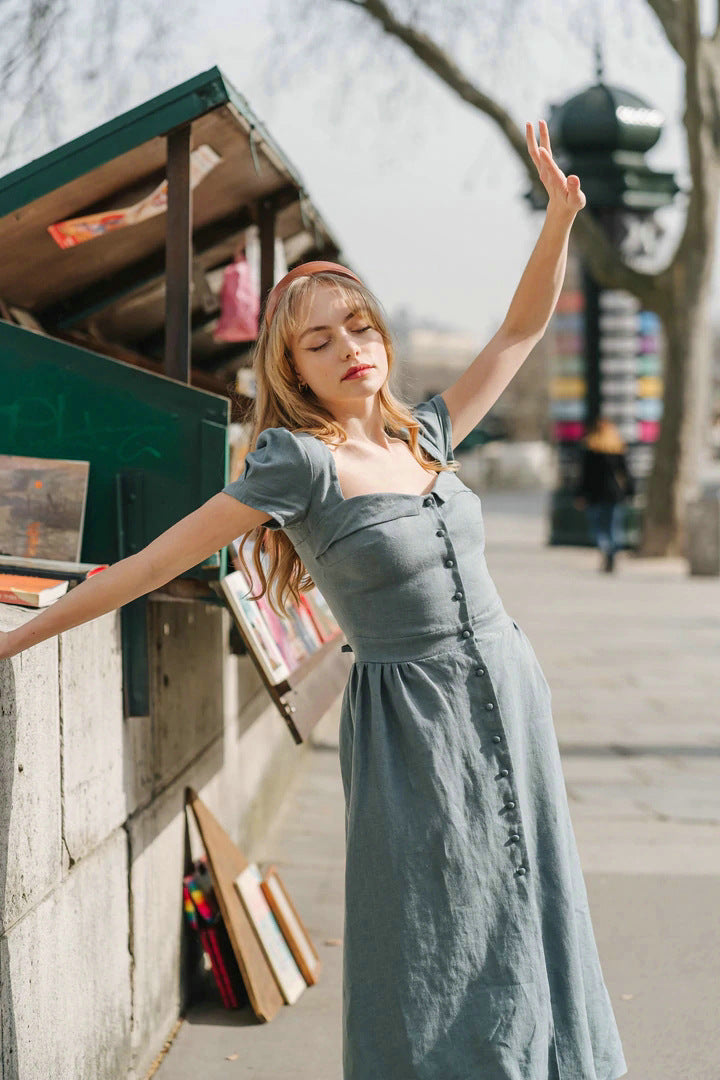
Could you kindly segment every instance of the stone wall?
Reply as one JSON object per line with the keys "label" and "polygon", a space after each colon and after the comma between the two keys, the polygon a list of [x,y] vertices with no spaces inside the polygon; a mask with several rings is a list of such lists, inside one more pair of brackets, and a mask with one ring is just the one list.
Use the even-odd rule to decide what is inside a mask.
{"label": "stone wall", "polygon": [[[40,644],[0,664],[0,1000],[2,1077],[6,1080],[143,1080],[183,1007],[182,877],[187,845],[184,811],[185,786],[193,786],[235,841],[247,852],[263,833],[307,747],[296,746],[247,657],[235,657],[228,649],[230,615],[213,605],[155,601],[149,605],[151,717],[123,719],[120,615],[116,611]],[[34,617],[34,611],[0,604],[0,629],[9,630]]]}

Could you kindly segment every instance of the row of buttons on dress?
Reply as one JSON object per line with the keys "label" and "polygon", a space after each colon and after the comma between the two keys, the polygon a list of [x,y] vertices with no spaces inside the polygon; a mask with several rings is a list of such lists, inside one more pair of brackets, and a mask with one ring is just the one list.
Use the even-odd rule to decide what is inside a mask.
{"label": "row of buttons on dress", "polygon": [[[517,806],[515,799],[507,798],[503,805],[503,810],[512,812]],[[514,831],[508,835],[508,842],[513,846],[520,843],[521,837],[518,832]],[[510,774],[509,769],[503,766],[500,769],[496,777],[498,781],[508,778]],[[515,872],[517,876],[524,876],[527,872],[527,868],[523,863],[516,867]],[[498,734],[493,734],[491,739],[494,744],[501,744],[503,741],[502,736]],[[487,702],[485,708],[488,713],[492,713],[496,710],[494,702]],[[478,667],[475,672],[476,676],[482,677],[487,674],[486,669],[482,667]],[[497,724],[501,722],[498,714],[493,722]],[[511,790],[510,795],[513,794]]]}
{"label": "row of buttons on dress", "polygon": [[[513,846],[521,842],[521,837],[518,832],[514,831],[508,835],[508,842]],[[501,767],[496,777],[498,781],[508,778],[510,774],[508,767]],[[515,810],[517,805],[514,799],[511,798],[506,800],[503,805],[503,809],[509,811]],[[527,872],[527,866],[521,864],[514,869],[517,876],[524,876]],[[485,667],[479,667],[475,669],[475,675],[480,678],[487,674]],[[497,745],[503,742],[502,736],[498,734],[494,734],[491,738],[492,742]],[[492,714],[495,710],[495,702],[487,702],[485,706],[487,712]],[[499,724],[501,721],[498,713],[493,722]]]}
{"label": "row of buttons on dress", "polygon": [[[521,841],[521,837],[517,832],[513,832],[508,835],[508,840],[513,846]],[[445,557],[444,566],[452,571],[455,567],[455,560],[451,557]],[[504,804],[504,809],[511,811],[516,809],[516,802],[510,798]],[[516,876],[524,876],[527,872],[527,867],[521,863],[515,870]],[[464,592],[458,587],[451,598],[460,602],[464,597]],[[472,637],[472,630],[466,626],[461,632],[461,637],[466,640]],[[499,772],[497,779],[506,779],[509,775],[509,770],[503,766]],[[502,743],[502,736],[498,734],[492,734],[491,741],[496,745]],[[486,676],[486,668],[478,667],[475,671],[476,676],[481,677]],[[434,499],[430,496],[424,499],[424,506],[429,507],[434,505]],[[444,538],[448,535],[444,529],[437,528],[436,535],[440,538]],[[493,712],[495,708],[494,702],[487,702],[486,711]],[[500,723],[499,716],[494,723]]]}
{"label": "row of buttons on dress", "polygon": [[[472,629],[466,626],[462,629],[460,637],[467,640],[472,636]],[[452,569],[455,567],[455,559],[448,557],[444,561],[445,568]],[[458,601],[464,599],[464,592],[458,588],[453,595],[452,599]],[[435,534],[440,538],[444,538],[448,535],[444,529],[438,528]],[[432,497],[427,497],[424,501],[424,505],[428,507],[435,505]]]}

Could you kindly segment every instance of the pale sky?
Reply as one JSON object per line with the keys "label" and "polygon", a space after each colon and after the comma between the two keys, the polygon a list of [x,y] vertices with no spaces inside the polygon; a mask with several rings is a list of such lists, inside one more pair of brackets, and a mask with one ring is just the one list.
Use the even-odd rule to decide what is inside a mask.
{"label": "pale sky", "polygon": [[[272,52],[273,31],[293,0],[208,0],[202,5],[180,0],[186,7],[180,45],[146,70],[134,72],[128,96],[114,112],[123,111],[216,63],[246,98],[305,181],[309,194],[339,239],[346,257],[391,312],[405,305],[415,314],[471,333],[481,345],[501,322],[539,231],[543,214],[531,211],[522,196],[528,186],[523,172],[491,120],[461,102],[399,45],[377,49],[378,36],[367,38],[362,17],[338,0],[317,0],[316,8],[333,30],[301,66],[294,61],[284,70],[291,49],[278,58]],[[488,13],[488,45],[479,53],[475,38],[460,44],[458,61],[477,82],[500,99],[519,125],[549,116],[549,107],[594,83],[593,23],[587,0],[529,0],[512,6],[515,21],[505,31],[500,45],[494,44],[497,18]],[[652,168],[674,170],[681,187],[686,185],[681,66],[644,0],[616,0],[605,0],[602,6],[606,81],[638,94],[667,117],[663,135],[646,159]],[[83,88],[63,123],[62,142],[113,115]],[[668,228],[664,248],[671,248],[682,218],[681,204],[662,217]],[[510,10],[507,0],[486,0],[483,10]],[[34,157],[49,147],[38,145]]]}

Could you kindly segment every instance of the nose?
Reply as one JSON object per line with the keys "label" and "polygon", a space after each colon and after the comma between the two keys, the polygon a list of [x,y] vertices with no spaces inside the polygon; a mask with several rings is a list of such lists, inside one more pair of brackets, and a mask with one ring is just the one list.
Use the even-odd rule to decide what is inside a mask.
{"label": "nose", "polygon": [[344,336],[344,341],[341,346],[345,356],[352,357],[358,356],[360,351],[358,343],[353,338],[349,332],[343,328],[342,332]]}

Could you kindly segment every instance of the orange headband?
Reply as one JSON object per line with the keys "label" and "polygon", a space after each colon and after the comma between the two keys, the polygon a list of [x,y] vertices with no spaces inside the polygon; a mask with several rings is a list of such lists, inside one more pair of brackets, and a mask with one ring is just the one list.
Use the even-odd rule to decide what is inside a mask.
{"label": "orange headband", "polygon": [[265,323],[269,327],[280,300],[290,283],[297,277],[327,272],[339,274],[350,278],[362,284],[359,278],[350,270],[342,265],[326,261],[311,261],[297,266],[287,273],[274,287],[269,293],[265,309]]}

